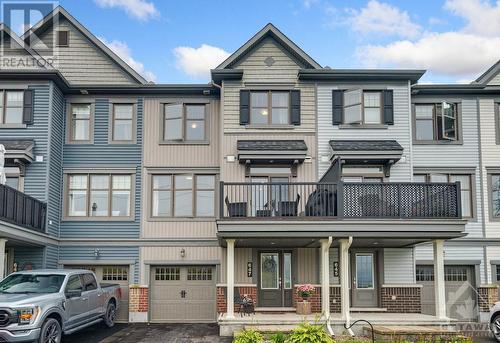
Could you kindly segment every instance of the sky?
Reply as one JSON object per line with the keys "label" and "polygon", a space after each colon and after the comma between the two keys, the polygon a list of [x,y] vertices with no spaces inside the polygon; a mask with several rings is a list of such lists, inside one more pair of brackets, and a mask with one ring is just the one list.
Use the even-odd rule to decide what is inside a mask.
{"label": "sky", "polygon": [[60,4],[93,33],[146,78],[157,83],[206,83],[210,81],[210,68],[214,68],[270,21],[321,65],[333,68],[407,68],[428,70],[420,83],[466,83],[475,79],[500,58],[500,0],[353,0],[349,1],[333,0],[204,0],[60,0]]}

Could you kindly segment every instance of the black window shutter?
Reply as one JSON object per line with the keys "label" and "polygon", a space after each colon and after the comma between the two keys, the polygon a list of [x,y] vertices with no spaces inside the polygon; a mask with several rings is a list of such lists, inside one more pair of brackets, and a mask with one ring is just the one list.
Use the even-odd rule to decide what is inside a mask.
{"label": "black window shutter", "polygon": [[249,124],[250,114],[250,91],[246,90],[240,90],[240,125],[245,125]]}
{"label": "black window shutter", "polygon": [[343,108],[343,99],[344,91],[342,90],[332,90],[332,124],[334,125],[338,125],[342,124]]}
{"label": "black window shutter", "polygon": [[24,91],[23,104],[23,123],[26,124],[33,124],[34,119],[33,115],[34,93],[33,90],[26,90]]}
{"label": "black window shutter", "polygon": [[300,90],[292,90],[291,93],[291,124],[296,125],[300,125],[301,121],[300,98]]}
{"label": "black window shutter", "polygon": [[384,90],[383,93],[383,113],[384,123],[388,125],[393,125],[394,123],[394,119],[393,98],[393,90]]}

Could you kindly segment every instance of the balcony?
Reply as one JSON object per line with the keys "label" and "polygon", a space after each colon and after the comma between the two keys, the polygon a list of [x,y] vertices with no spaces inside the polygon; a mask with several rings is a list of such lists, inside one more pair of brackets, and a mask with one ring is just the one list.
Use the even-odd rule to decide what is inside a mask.
{"label": "balcony", "polygon": [[461,219],[460,183],[309,183],[305,182],[289,183],[232,183],[220,182],[220,220],[295,220],[390,219],[410,220],[417,219],[456,219]]}
{"label": "balcony", "polygon": [[40,201],[17,190],[7,186],[0,184],[0,221],[4,221],[32,230],[39,232],[45,232],[47,204]]}

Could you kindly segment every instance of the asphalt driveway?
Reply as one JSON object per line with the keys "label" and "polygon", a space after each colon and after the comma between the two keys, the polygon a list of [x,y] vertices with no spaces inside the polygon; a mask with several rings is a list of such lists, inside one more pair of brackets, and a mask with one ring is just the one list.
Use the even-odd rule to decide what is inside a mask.
{"label": "asphalt driveway", "polygon": [[217,324],[118,324],[110,330],[103,325],[97,325],[83,330],[71,335],[64,337],[62,343],[159,343],[163,342],[176,343],[227,343],[232,342],[230,338],[218,336],[219,329]]}

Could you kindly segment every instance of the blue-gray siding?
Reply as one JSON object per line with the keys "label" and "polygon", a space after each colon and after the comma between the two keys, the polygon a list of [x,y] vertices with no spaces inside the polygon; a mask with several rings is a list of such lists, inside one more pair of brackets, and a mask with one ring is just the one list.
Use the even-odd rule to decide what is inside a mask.
{"label": "blue-gray siding", "polygon": [[76,168],[87,169],[92,167],[112,169],[116,167],[134,168],[136,173],[135,182],[135,217],[133,221],[62,221],[61,226],[61,237],[98,238],[110,237],[117,238],[138,238],[140,231],[140,222],[141,208],[140,204],[141,188],[142,119],[143,115],[143,104],[142,99],[137,99],[137,139],[136,144],[108,144],[109,118],[110,105],[108,99],[95,99],[94,128],[94,144],[84,144],[80,145],[68,144],[64,145],[64,155],[63,160],[64,168]]}
{"label": "blue-gray siding", "polygon": [[59,250],[58,246],[53,245],[49,245],[45,248],[44,261],[45,259],[44,268],[58,268]]}
{"label": "blue-gray siding", "polygon": [[[136,246],[114,246],[110,247],[94,246],[60,246],[59,251],[59,259],[62,261],[74,261],[85,262],[84,264],[92,265],[98,263],[102,265],[104,261],[109,261],[116,262],[123,261],[128,263],[128,261],[134,261],[134,283],[138,283],[139,275],[139,248]],[[95,249],[99,249],[99,257],[96,258],[94,253]]]}
{"label": "blue-gray siding", "polygon": [[14,249],[14,261],[18,266],[18,270],[24,270],[29,264],[34,269],[39,269],[44,268],[44,247],[32,247],[28,246],[24,247],[17,247],[17,245]]}

